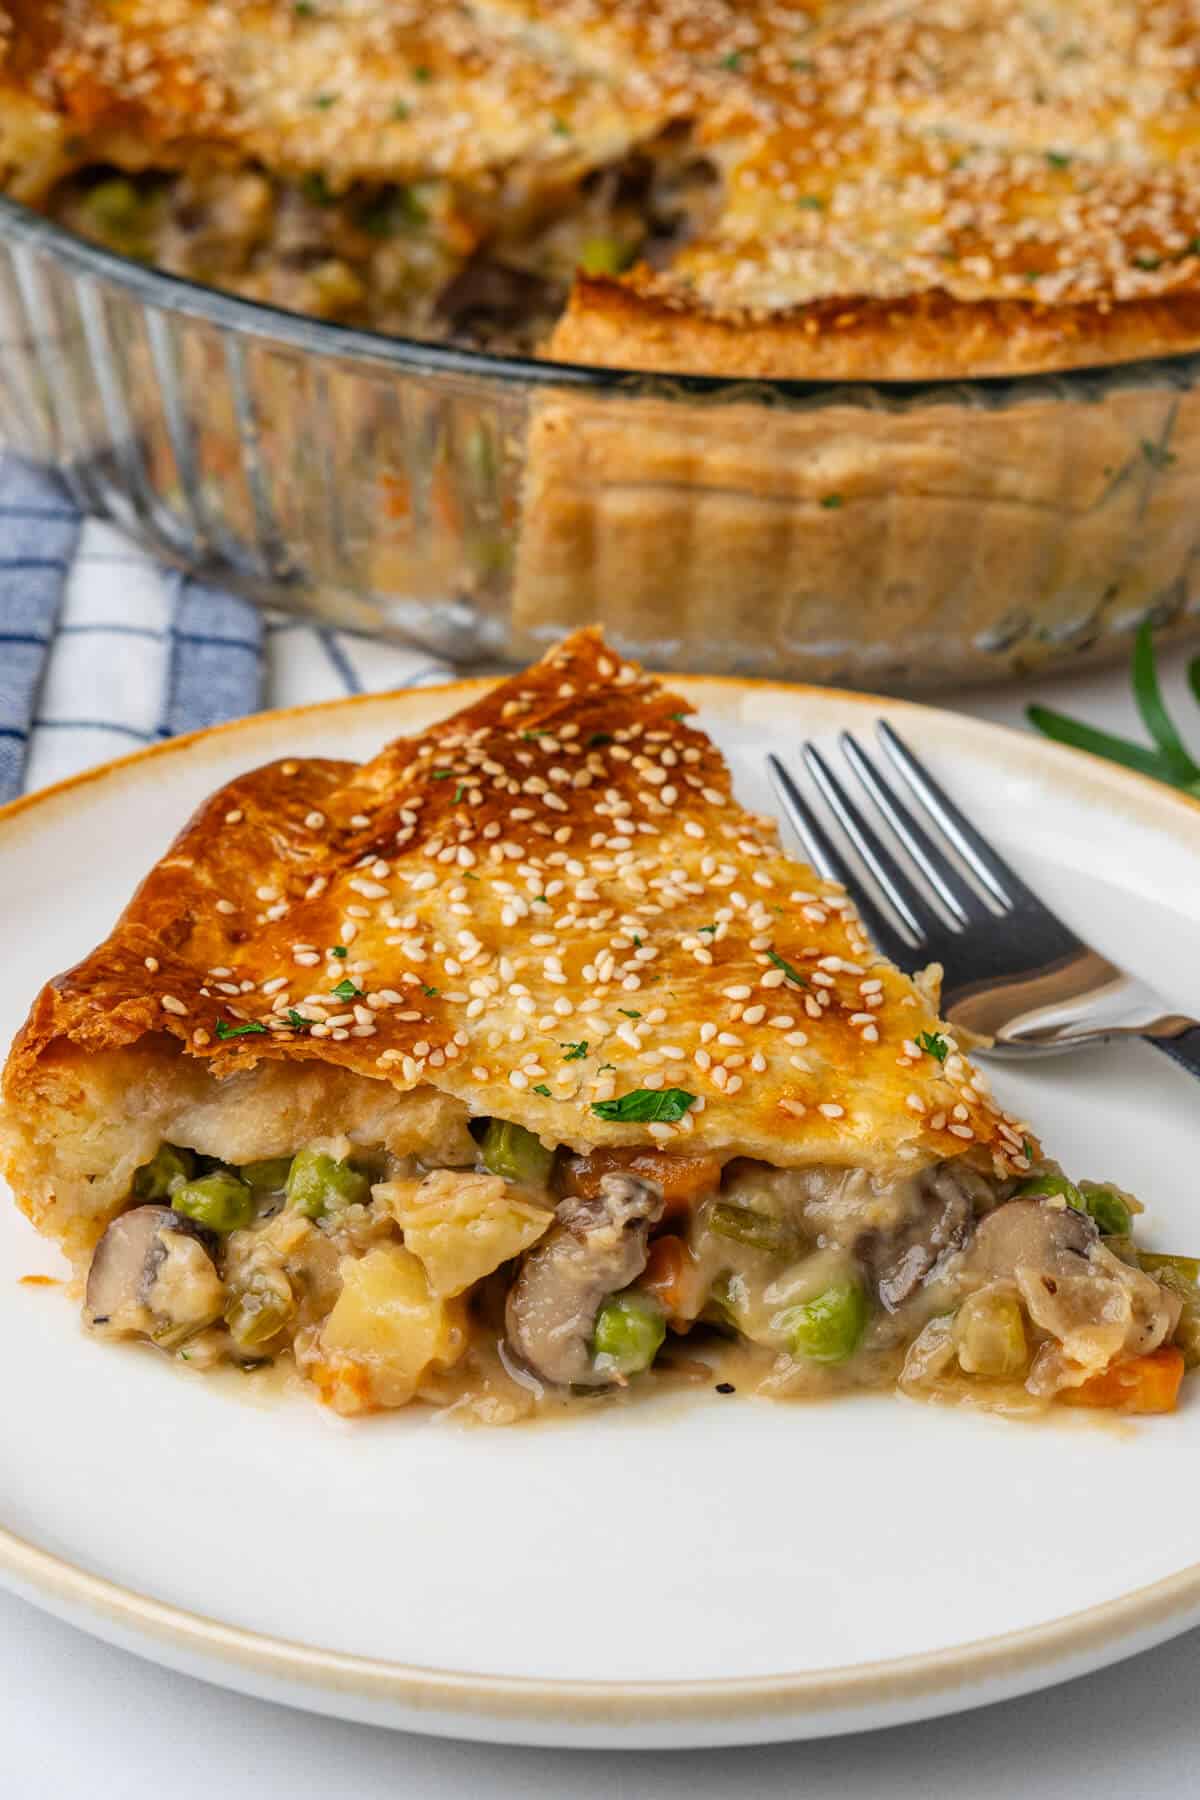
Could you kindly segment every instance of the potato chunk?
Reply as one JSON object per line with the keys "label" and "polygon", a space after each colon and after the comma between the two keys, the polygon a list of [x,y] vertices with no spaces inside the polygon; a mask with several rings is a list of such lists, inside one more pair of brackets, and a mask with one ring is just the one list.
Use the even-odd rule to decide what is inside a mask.
{"label": "potato chunk", "polygon": [[342,1290],[320,1333],[318,1352],[309,1369],[324,1398],[342,1413],[402,1405],[411,1400],[428,1370],[450,1367],[462,1354],[467,1344],[467,1322],[463,1306],[432,1295],[420,1260],[399,1245],[384,1245],[371,1250],[359,1259],[347,1258],[341,1263]]}
{"label": "potato chunk", "polygon": [[420,1183],[398,1182],[376,1186],[372,1195],[386,1206],[403,1230],[406,1248],[422,1261],[433,1294],[444,1297],[460,1294],[505,1262],[517,1256],[543,1235],[555,1218],[553,1212],[532,1203],[521,1190],[497,1176],[442,1169],[431,1172]]}

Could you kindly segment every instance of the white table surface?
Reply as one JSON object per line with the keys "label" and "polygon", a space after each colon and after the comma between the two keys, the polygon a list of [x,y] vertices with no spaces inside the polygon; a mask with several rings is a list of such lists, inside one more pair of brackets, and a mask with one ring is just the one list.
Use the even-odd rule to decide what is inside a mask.
{"label": "white table surface", "polygon": [[[305,1715],[213,1688],[105,1646],[0,1592],[0,1800],[300,1800],[316,1794],[354,1800],[520,1796],[524,1800],[614,1800],[803,1795],[805,1800],[962,1794],[972,1800],[1084,1800],[1149,1795],[1165,1800],[1198,1794],[1200,1630],[1102,1673],[1016,1701],[924,1724],[804,1745],[697,1753],[577,1753],[499,1748],[410,1737]],[[1024,700],[1035,697],[1124,733],[1140,735],[1123,674],[1041,682],[1020,697],[1000,690],[963,696],[962,710],[1002,722],[1020,723]],[[1166,658],[1166,690],[1182,721],[1196,712],[1184,695],[1182,655]]]}

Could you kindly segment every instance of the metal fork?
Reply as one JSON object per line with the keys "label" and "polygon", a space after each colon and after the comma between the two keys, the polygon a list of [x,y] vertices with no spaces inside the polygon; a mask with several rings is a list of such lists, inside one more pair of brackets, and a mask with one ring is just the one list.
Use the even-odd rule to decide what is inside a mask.
{"label": "metal fork", "polygon": [[[869,886],[846,857],[778,756],[767,757],[772,783],[816,870],[849,890],[876,944],[896,964],[910,970],[933,960],[945,968],[942,1010],[947,1023],[993,1039],[990,1054],[1012,1058],[1046,1055],[1113,1038],[1143,1037],[1200,1076],[1200,1022],[1167,1009],[1158,995],[1092,949],[1052,912],[986,840],[887,722],[876,723],[881,749],[902,780],[903,791],[849,733],[842,733],[839,746],[859,786],[888,830],[872,822],[821,751],[806,742],[801,753],[812,780],[871,879]],[[907,863],[893,845],[903,846]]]}

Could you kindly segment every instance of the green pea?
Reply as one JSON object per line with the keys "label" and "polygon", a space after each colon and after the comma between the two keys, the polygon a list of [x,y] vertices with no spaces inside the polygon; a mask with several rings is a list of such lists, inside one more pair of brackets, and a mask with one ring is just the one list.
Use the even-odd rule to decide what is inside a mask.
{"label": "green pea", "polygon": [[594,276],[603,275],[618,275],[631,265],[635,253],[613,236],[597,236],[586,241],[581,248],[579,259],[580,266],[586,274]]}
{"label": "green pea", "polygon": [[1060,1174],[1044,1172],[1022,1183],[1017,1192],[1020,1197],[1061,1197],[1075,1210],[1087,1213],[1094,1218],[1101,1233],[1106,1236],[1126,1236],[1132,1227],[1132,1213],[1126,1204],[1112,1188],[1089,1185],[1085,1190]]}
{"label": "green pea", "polygon": [[370,1186],[368,1177],[349,1163],[312,1149],[303,1149],[293,1158],[286,1184],[288,1204],[310,1219],[318,1219],[326,1213],[349,1205],[366,1203]]}
{"label": "green pea", "polygon": [[610,1297],[600,1309],[595,1322],[592,1349],[598,1365],[622,1375],[639,1373],[649,1368],[665,1338],[666,1324],[661,1307],[648,1296],[631,1291]]}
{"label": "green pea", "polygon": [[285,1189],[292,1164],[290,1156],[254,1161],[241,1166],[239,1173],[242,1180],[257,1192],[270,1192]]}
{"label": "green pea", "polygon": [[98,232],[111,239],[126,238],[136,234],[146,222],[146,203],[133,183],[125,177],[115,176],[99,183],[89,191],[84,201],[84,208],[89,224]]}
{"label": "green pea", "polygon": [[217,1233],[226,1233],[249,1225],[255,1216],[254,1197],[249,1187],[230,1171],[216,1171],[187,1183],[174,1189],[171,1200],[172,1209]]}
{"label": "green pea", "polygon": [[844,1280],[831,1285],[808,1302],[789,1309],[780,1322],[788,1337],[792,1357],[828,1364],[840,1363],[850,1357],[861,1342],[869,1320],[869,1305],[863,1289],[855,1280]]}
{"label": "green pea", "polygon": [[736,1241],[755,1249],[778,1255],[785,1254],[795,1248],[795,1234],[786,1224],[749,1208],[722,1202],[712,1205],[708,1218],[709,1227],[716,1234]]}
{"label": "green pea", "polygon": [[1022,1182],[1016,1191],[1017,1197],[1061,1197],[1076,1210],[1087,1211],[1083,1196],[1078,1187],[1063,1175],[1050,1172],[1043,1172]]}
{"label": "green pea", "polygon": [[1128,1235],[1132,1229],[1133,1216],[1127,1204],[1112,1188],[1089,1186],[1080,1191],[1087,1211],[1095,1221],[1102,1235],[1109,1237],[1120,1237]]}
{"label": "green pea", "polygon": [[548,1185],[555,1152],[545,1147],[537,1136],[517,1124],[494,1118],[489,1120],[481,1142],[481,1156],[485,1167],[492,1173],[517,1184],[541,1188]]}
{"label": "green pea", "polygon": [[147,1201],[165,1199],[179,1187],[191,1180],[195,1167],[195,1159],[189,1150],[162,1143],[151,1161],[138,1169],[133,1176],[133,1192],[136,1198]]}

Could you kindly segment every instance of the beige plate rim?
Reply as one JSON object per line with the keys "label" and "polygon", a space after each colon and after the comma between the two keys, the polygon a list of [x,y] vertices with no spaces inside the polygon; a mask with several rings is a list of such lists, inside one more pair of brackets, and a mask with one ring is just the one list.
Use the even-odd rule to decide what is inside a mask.
{"label": "beige plate rim", "polygon": [[[111,1630],[133,1645],[149,1640],[169,1656],[239,1672],[245,1680],[302,1690],[335,1711],[349,1698],[462,1721],[569,1726],[743,1725],[847,1713],[846,1729],[871,1724],[870,1711],[911,1718],[935,1708],[921,1704],[964,1689],[991,1689],[980,1700],[1033,1686],[1039,1673],[1063,1664],[1063,1676],[1179,1629],[1200,1605],[1200,1562],[1119,1598],[1041,1625],[918,1656],[854,1664],[814,1673],[631,1684],[454,1673],[340,1652],[255,1632],[155,1600],[87,1571],[0,1526],[0,1577],[25,1596],[106,1636]],[[1164,830],[1186,833],[1200,849],[1200,803],[1143,776],[1005,727],[890,697],[799,684],[681,675],[671,679],[698,700],[777,692],[941,720],[971,736],[1103,798],[1153,814]],[[0,807],[0,852],[5,827],[57,798],[145,763],[185,751],[203,740],[289,724],[310,715],[432,700],[465,702],[493,685],[493,678],[476,678],[264,712],[157,744],[110,761]]]}

